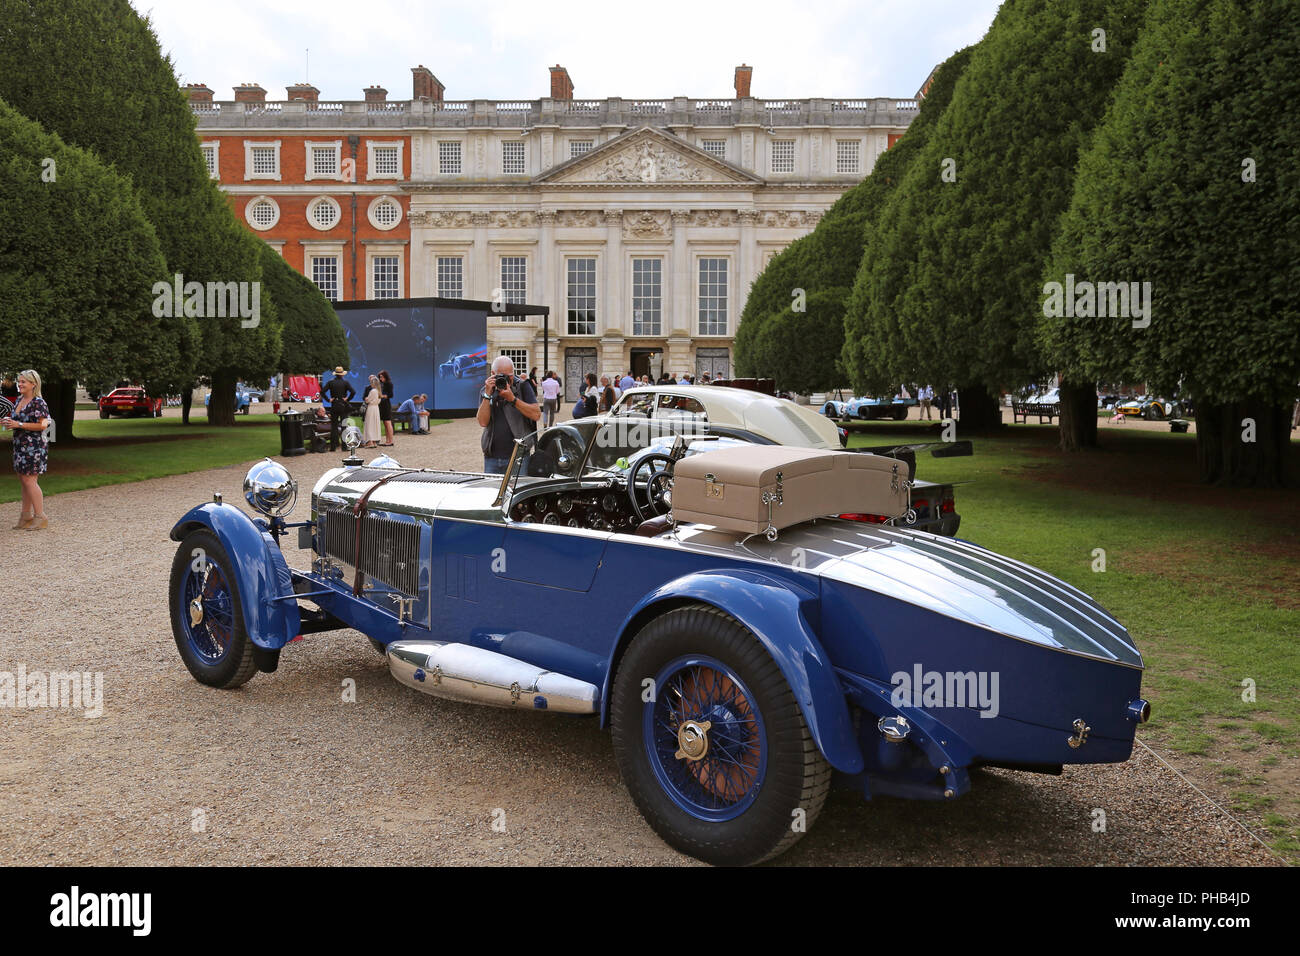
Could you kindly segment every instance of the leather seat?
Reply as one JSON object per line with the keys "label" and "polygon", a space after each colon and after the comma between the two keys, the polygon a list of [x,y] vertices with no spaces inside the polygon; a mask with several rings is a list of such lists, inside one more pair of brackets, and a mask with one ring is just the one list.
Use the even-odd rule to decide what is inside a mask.
{"label": "leather seat", "polygon": [[646,537],[654,537],[669,529],[671,523],[668,516],[664,515],[649,519],[641,523],[635,530],[635,535]]}

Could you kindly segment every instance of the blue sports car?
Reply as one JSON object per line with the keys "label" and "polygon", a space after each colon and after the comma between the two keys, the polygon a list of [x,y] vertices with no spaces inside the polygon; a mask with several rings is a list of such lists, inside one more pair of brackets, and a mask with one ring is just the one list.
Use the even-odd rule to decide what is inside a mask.
{"label": "blue sports car", "polygon": [[472,352],[459,354],[453,352],[447,361],[439,366],[439,377],[449,377],[462,378],[475,372],[484,370],[488,367],[487,354],[487,345]]}
{"label": "blue sports car", "polygon": [[[876,795],[952,801],[970,790],[972,769],[989,766],[1056,774],[1067,764],[1124,762],[1150,706],[1140,697],[1143,661],[1125,627],[1078,589],[1031,566],[966,542],[899,527],[804,515],[878,509],[880,504],[844,500],[865,487],[806,495],[808,469],[867,456],[766,446],[762,454],[789,456],[773,481],[740,468],[755,445],[733,438],[674,434],[650,422],[595,417],[554,426],[517,442],[506,475],[403,469],[390,459],[348,459],[315,483],[306,521],[287,522],[298,488],[282,466],[268,460],[253,466],[243,490],[257,518],[218,498],[189,510],[175,525],[169,604],[175,642],[187,669],[202,684],[230,689],[276,667],[282,648],[300,634],[353,627],[367,636],[399,682],[427,695],[522,709],[592,715],[612,731],[615,758],[626,785],[649,826],[678,850],[717,864],[751,864],[782,854],[813,824],[833,783]],[[907,464],[881,458],[878,473],[896,499],[906,500]],[[767,509],[763,533],[728,530],[746,508]],[[308,553],[309,570],[291,569],[280,550],[287,537]],[[705,480],[689,483],[685,473],[706,468]]]}

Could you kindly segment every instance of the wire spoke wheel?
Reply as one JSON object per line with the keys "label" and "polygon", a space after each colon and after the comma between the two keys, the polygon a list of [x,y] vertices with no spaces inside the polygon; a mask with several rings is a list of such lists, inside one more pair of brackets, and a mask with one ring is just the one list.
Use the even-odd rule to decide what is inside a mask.
{"label": "wire spoke wheel", "polygon": [[659,693],[644,706],[645,744],[657,777],[679,807],[702,820],[726,820],[738,816],[753,803],[764,778],[767,752],[763,721],[752,702],[749,690],[734,672],[715,658],[681,658],[668,664],[654,680]]}
{"label": "wire spoke wheel", "polygon": [[256,672],[254,646],[246,630],[235,567],[220,540],[208,529],[198,529],[186,535],[173,560],[170,582],[169,599],[173,636],[182,660],[196,680],[212,687],[233,688],[247,682]]}
{"label": "wire spoke wheel", "polygon": [[666,610],[642,625],[616,666],[610,712],[616,760],[629,793],[649,825],[672,847],[709,863],[745,866],[775,857],[794,844],[818,816],[830,786],[831,769],[818,748],[780,666],[752,631],[717,607],[691,603]]}

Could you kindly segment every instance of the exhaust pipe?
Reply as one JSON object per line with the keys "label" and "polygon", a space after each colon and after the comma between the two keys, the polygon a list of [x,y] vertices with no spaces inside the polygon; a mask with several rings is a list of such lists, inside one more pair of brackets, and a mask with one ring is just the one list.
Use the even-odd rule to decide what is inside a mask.
{"label": "exhaust pipe", "polygon": [[508,708],[557,711],[565,713],[590,714],[598,710],[599,690],[595,685],[488,650],[459,643],[399,640],[389,644],[386,651],[391,673],[398,682],[432,696]]}

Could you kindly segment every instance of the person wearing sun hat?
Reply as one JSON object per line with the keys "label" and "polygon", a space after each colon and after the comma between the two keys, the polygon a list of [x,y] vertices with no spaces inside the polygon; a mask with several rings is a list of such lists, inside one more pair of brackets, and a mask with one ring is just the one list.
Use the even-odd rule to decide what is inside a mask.
{"label": "person wearing sun hat", "polygon": [[355,388],[345,380],[346,371],[341,365],[334,368],[334,377],[322,389],[322,394],[329,399],[329,406],[331,425],[329,451],[336,451],[339,446],[339,440],[344,421],[350,414],[350,403],[355,394]]}

